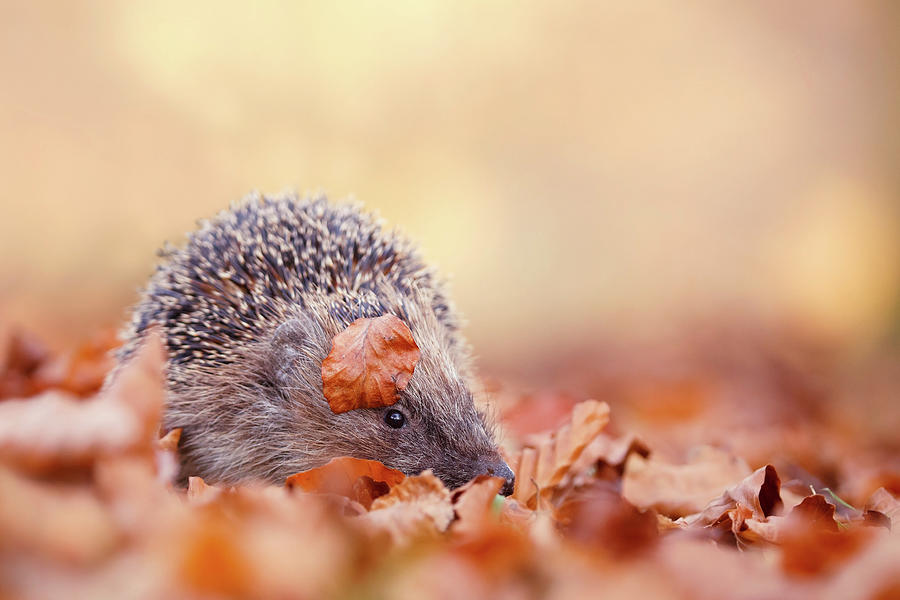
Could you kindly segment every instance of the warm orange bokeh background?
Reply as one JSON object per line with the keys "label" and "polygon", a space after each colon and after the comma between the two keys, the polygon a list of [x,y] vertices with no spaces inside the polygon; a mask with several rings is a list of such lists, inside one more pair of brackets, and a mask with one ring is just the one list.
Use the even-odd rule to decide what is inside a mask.
{"label": "warm orange bokeh background", "polygon": [[60,345],[119,320],[153,265],[155,248],[249,191],[321,190],[338,199],[353,195],[419,241],[427,257],[453,278],[453,291],[483,365],[500,368],[603,337],[654,336],[705,317],[797,323],[859,350],[885,339],[897,318],[900,278],[900,220],[898,216],[899,10],[892,2],[865,1],[728,3],[705,2],[529,3],[481,2],[318,3],[140,2],[24,3],[0,0],[0,164],[3,208],[0,223],[0,311]]}

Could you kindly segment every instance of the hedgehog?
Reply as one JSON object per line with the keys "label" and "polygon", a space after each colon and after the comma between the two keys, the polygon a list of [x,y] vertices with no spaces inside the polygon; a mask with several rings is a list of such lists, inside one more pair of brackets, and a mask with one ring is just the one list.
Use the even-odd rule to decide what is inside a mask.
{"label": "hedgehog", "polygon": [[[106,383],[132,357],[150,330],[159,332],[166,350],[166,400],[162,430],[182,429],[179,445],[181,483],[195,475],[223,485],[249,481],[283,482],[289,475],[325,464],[332,458],[344,456],[375,460],[412,476],[429,469],[452,490],[482,473],[504,478],[503,494],[513,493],[514,475],[498,451],[495,420],[476,406],[472,390],[476,389],[470,349],[460,332],[460,319],[435,271],[424,263],[413,244],[395,230],[386,231],[379,220],[358,205],[334,204],[323,197],[301,199],[292,194],[270,197],[252,194],[209,220],[202,221],[180,249],[167,244],[159,253],[161,260],[141,295],[116,355],[117,366]],[[331,350],[333,337],[357,319],[394,314],[408,326],[422,355],[410,380],[393,405],[382,408],[360,408],[335,415],[323,395],[322,362]]]}

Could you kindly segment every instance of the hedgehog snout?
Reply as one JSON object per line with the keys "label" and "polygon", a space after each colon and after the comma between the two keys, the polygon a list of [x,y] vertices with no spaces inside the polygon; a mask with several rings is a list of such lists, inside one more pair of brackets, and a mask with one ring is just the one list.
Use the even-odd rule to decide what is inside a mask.
{"label": "hedgehog snout", "polygon": [[492,476],[504,478],[505,482],[500,491],[501,495],[508,496],[514,492],[515,476],[511,469],[504,460],[498,458],[483,462],[481,466],[481,472]]}

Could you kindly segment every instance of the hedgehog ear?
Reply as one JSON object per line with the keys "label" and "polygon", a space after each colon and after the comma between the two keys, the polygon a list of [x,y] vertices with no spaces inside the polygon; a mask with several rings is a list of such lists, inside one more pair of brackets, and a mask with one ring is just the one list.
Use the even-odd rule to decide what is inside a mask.
{"label": "hedgehog ear", "polygon": [[309,339],[309,333],[303,321],[299,319],[291,319],[278,326],[273,335],[270,344],[270,361],[272,377],[277,385],[289,385],[292,380],[292,373],[295,373],[298,363],[303,360],[303,346],[305,341]]}

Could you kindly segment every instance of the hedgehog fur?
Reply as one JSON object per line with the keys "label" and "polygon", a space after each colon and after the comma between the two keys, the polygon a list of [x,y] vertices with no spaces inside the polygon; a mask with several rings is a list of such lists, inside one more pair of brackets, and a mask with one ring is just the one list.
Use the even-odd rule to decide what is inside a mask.
{"label": "hedgehog fur", "polygon": [[[511,493],[513,475],[498,453],[491,421],[474,406],[469,348],[460,335],[458,318],[436,274],[422,262],[413,246],[396,231],[384,231],[380,222],[354,205],[331,205],[325,198],[299,199],[291,195],[269,198],[253,194],[212,219],[201,222],[182,249],[167,247],[133,314],[117,357],[120,366],[130,360],[147,331],[154,327],[164,339],[168,357],[166,368],[167,398],[163,428],[181,428],[181,480],[195,474],[211,482],[230,483],[255,479],[281,483],[287,475],[321,465],[338,455],[377,460],[411,475],[429,468],[452,488],[483,472],[507,478],[506,492]],[[322,395],[321,363],[331,350],[332,338],[357,318],[394,314],[410,327],[422,356],[408,385],[392,408],[404,412],[405,425],[397,430],[384,423],[385,409],[358,409],[335,415]]]}

